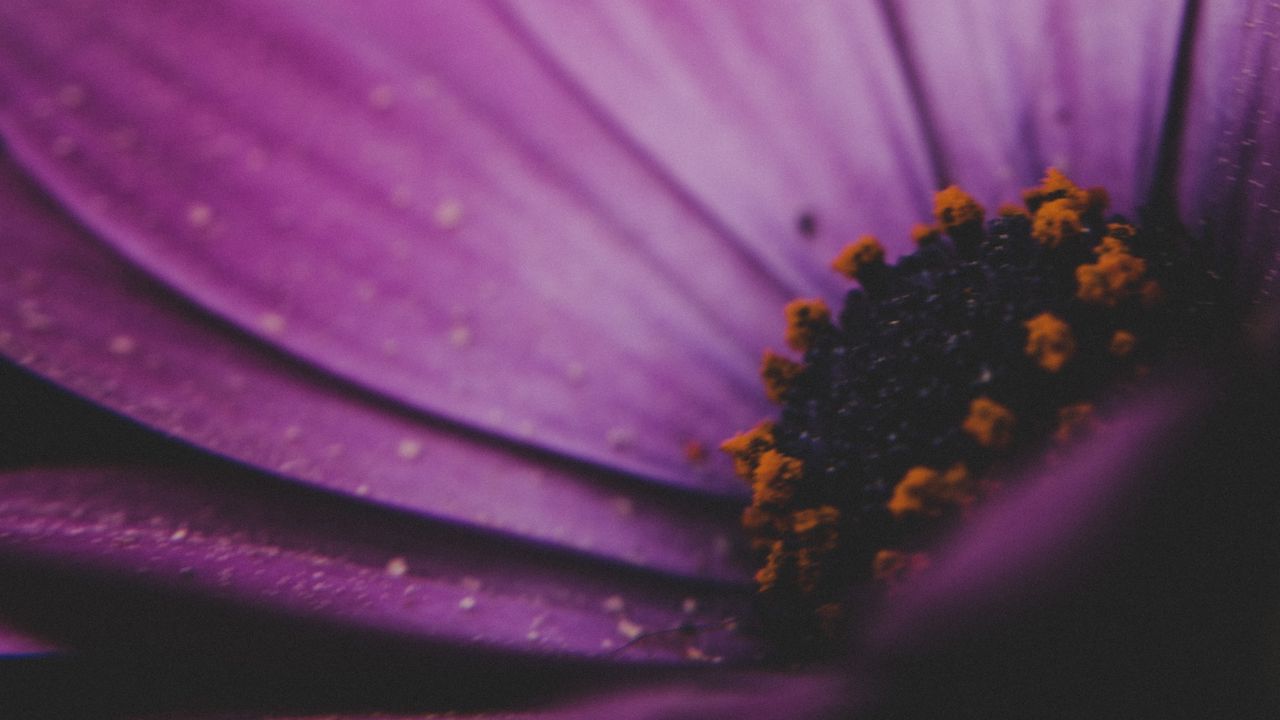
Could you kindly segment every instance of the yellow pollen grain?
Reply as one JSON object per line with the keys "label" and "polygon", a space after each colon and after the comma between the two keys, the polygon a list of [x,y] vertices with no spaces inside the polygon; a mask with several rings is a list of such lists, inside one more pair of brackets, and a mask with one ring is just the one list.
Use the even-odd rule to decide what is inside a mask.
{"label": "yellow pollen grain", "polygon": [[797,351],[803,352],[811,347],[819,330],[829,324],[830,312],[825,303],[820,299],[797,299],[788,303],[784,310],[787,323],[785,338],[788,346]]}
{"label": "yellow pollen grain", "polygon": [[1121,251],[1103,253],[1096,263],[1080,265],[1076,270],[1077,290],[1076,295],[1082,302],[1109,307],[1114,307],[1130,294],[1147,270],[1145,260]]}
{"label": "yellow pollen grain", "polygon": [[881,549],[876,554],[873,560],[873,578],[877,581],[892,586],[900,584],[911,577],[928,568],[930,561],[928,556],[924,553],[909,553],[897,550],[887,549]]}
{"label": "yellow pollen grain", "polygon": [[706,461],[708,454],[706,446],[701,440],[692,439],[685,442],[682,447],[682,451],[685,458],[690,464],[699,465]]}
{"label": "yellow pollen grain", "polygon": [[1059,199],[1044,203],[1035,213],[1032,230],[1032,237],[1042,245],[1052,248],[1057,248],[1063,243],[1080,236],[1083,231],[1083,224],[1078,210],[1074,208],[1069,200]]}
{"label": "yellow pollen grain", "polygon": [[782,566],[785,561],[785,549],[782,541],[775,541],[771,544],[769,554],[764,565],[755,573],[754,578],[761,592],[766,592],[774,587],[777,582]]}
{"label": "yellow pollen grain", "polygon": [[846,245],[832,262],[831,267],[836,271],[850,279],[859,279],[868,268],[884,265],[885,249],[873,235],[863,235],[854,242]]}
{"label": "yellow pollen grain", "polygon": [[1002,218],[1023,217],[1029,218],[1031,216],[1024,207],[1013,203],[1004,203],[999,206],[997,210],[997,215]]}
{"label": "yellow pollen grain", "polygon": [[803,373],[804,365],[777,354],[770,350],[766,350],[763,357],[760,370],[767,398],[773,403],[781,403],[794,382]]}
{"label": "yellow pollen grain", "polygon": [[777,517],[775,513],[757,505],[751,505],[743,510],[741,521],[743,528],[754,537],[760,536],[766,533],[776,531]]}
{"label": "yellow pollen grain", "polygon": [[814,592],[821,578],[825,558],[836,550],[838,538],[836,527],[840,517],[839,511],[832,506],[824,506],[814,509],[807,509],[792,513],[791,526],[797,546],[792,558],[796,575],[796,583],[801,592],[807,594]]}
{"label": "yellow pollen grain", "polygon": [[816,547],[826,550],[833,550],[835,546],[835,526],[839,521],[840,513],[835,507],[827,505],[817,508],[806,509],[795,512],[791,518],[791,528],[793,533],[803,538],[816,539],[820,540]]}
{"label": "yellow pollen grain", "polygon": [[922,515],[928,517],[939,517],[951,508],[966,506],[974,500],[971,479],[964,463],[956,463],[944,473],[929,467],[917,466],[910,469],[894,488],[894,492],[886,507],[896,519],[911,515]]}
{"label": "yellow pollen grain", "polygon": [[1136,338],[1133,333],[1126,330],[1116,330],[1110,339],[1108,345],[1108,352],[1113,356],[1120,358],[1128,357],[1133,351],[1136,346]]}
{"label": "yellow pollen grain", "polygon": [[803,474],[803,465],[801,461],[771,449],[764,452],[760,455],[753,477],[753,502],[757,505],[769,505],[782,506],[789,502],[793,496],[797,485]]}
{"label": "yellow pollen grain", "polygon": [[946,232],[951,233],[961,228],[976,225],[980,226],[984,218],[984,209],[975,199],[956,185],[952,185],[936,193],[934,205],[934,217]]}
{"label": "yellow pollen grain", "polygon": [[1015,416],[1007,407],[984,396],[971,401],[969,413],[961,428],[983,447],[993,449],[1005,449],[1012,443],[1016,424]]}
{"label": "yellow pollen grain", "polygon": [[1060,408],[1058,412],[1058,425],[1054,433],[1054,440],[1062,445],[1088,436],[1095,430],[1098,424],[1094,407],[1091,403],[1077,403]]}
{"label": "yellow pollen grain", "polygon": [[1107,237],[1113,238],[1121,242],[1129,242],[1136,234],[1136,227],[1128,223],[1109,223],[1107,226]]}
{"label": "yellow pollen grain", "polygon": [[910,230],[910,237],[915,245],[920,246],[941,241],[942,228],[938,225],[934,224],[915,223]]}
{"label": "yellow pollen grain", "polygon": [[1066,207],[1078,212],[1086,210],[1090,205],[1090,192],[1082,189],[1057,168],[1049,167],[1039,186],[1025,190],[1022,194],[1027,208],[1034,214],[1046,204],[1055,201],[1064,201]]}
{"label": "yellow pollen grain", "polygon": [[1161,285],[1155,280],[1148,280],[1139,287],[1138,294],[1141,303],[1144,308],[1150,309],[1159,306],[1164,300],[1164,291]]}
{"label": "yellow pollen grain", "polygon": [[1086,191],[1085,212],[1097,217],[1105,213],[1110,205],[1110,195],[1104,186],[1089,187]]}
{"label": "yellow pollen grain", "polygon": [[1023,323],[1029,333],[1024,350],[1025,354],[1036,362],[1044,370],[1051,373],[1056,373],[1075,355],[1076,343],[1069,325],[1051,313],[1045,312]]}
{"label": "yellow pollen grain", "polygon": [[825,603],[815,608],[815,614],[817,618],[820,631],[824,638],[835,639],[840,635],[840,628],[845,620],[845,611],[841,603]]}
{"label": "yellow pollen grain", "polygon": [[721,444],[720,449],[733,457],[735,465],[735,472],[744,479],[752,481],[755,468],[762,453],[774,447],[775,441],[773,433],[774,425],[771,421],[762,421],[751,429],[727,439]]}
{"label": "yellow pollen grain", "polygon": [[1093,250],[1094,254],[1100,256],[1116,253],[1129,253],[1129,248],[1124,239],[1109,235],[1103,238]]}

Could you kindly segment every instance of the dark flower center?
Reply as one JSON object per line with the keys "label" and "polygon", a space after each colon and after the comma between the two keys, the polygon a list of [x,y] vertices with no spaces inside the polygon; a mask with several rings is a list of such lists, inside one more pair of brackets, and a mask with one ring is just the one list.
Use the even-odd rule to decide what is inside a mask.
{"label": "dark flower center", "polygon": [[1119,216],[1108,216],[1106,191],[1080,188],[1051,168],[1040,186],[1024,193],[1025,207],[1005,206],[986,224],[982,207],[954,185],[936,194],[935,226],[918,226],[912,233],[919,249],[890,265],[878,240],[867,235],[843,249],[832,266],[857,283],[835,319],[821,300],[797,300],[786,307],[786,342],[804,362],[766,350],[761,370],[767,396],[782,407],[779,416],[723,443],[754,495],[742,521],[759,561],[761,627],[782,649],[815,648],[841,633],[850,585],[874,579],[887,592],[928,566],[931,541],[999,488],[1000,466],[1033,450],[1070,443],[1106,427],[1095,406],[1101,398],[1125,394],[1158,360],[1196,340],[1210,313],[1202,301],[1210,277],[1189,260],[1190,241],[1177,223],[1145,216],[1142,228]]}

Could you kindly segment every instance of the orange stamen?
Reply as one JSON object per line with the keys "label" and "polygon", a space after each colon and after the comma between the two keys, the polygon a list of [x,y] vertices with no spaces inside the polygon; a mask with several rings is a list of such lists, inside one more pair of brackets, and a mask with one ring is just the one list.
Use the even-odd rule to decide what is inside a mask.
{"label": "orange stamen", "polygon": [[962,425],[962,429],[971,436],[983,447],[994,449],[1005,449],[1012,443],[1016,421],[1012,412],[1004,406],[984,396],[971,401],[969,414]]}
{"label": "orange stamen", "polygon": [[1025,354],[1035,360],[1040,367],[1051,373],[1056,373],[1073,357],[1076,350],[1076,344],[1069,326],[1063,321],[1050,313],[1045,312],[1024,323],[1028,331],[1027,343],[1024,349]]}
{"label": "orange stamen", "polygon": [[830,312],[822,299],[796,299],[787,304],[785,308],[785,315],[787,320],[786,337],[787,344],[796,351],[803,352],[810,348],[819,330],[829,324]]}

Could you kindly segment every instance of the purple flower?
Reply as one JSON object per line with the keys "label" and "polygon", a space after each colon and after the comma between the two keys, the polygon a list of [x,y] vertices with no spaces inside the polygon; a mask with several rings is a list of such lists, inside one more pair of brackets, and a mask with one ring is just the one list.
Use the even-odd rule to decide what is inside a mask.
{"label": "purple flower", "polygon": [[[841,290],[825,266],[841,244],[862,231],[904,240],[937,187],[955,180],[989,204],[1012,198],[1051,164],[1108,187],[1119,210],[1150,202],[1173,208],[1221,250],[1244,315],[1265,331],[1280,263],[1280,137],[1277,133],[1280,10],[1273,4],[1080,3],[793,5],[445,3],[5,4],[0,31],[0,354],[9,361],[12,439],[0,485],[0,615],[16,629],[0,636],[41,702],[120,705],[134,711],[506,710],[548,705],[550,717],[799,716],[857,710],[888,715],[1017,714],[1032,700],[1057,708],[1253,707],[1259,687],[1258,641],[1240,630],[1265,612],[1260,586],[1240,570],[1275,557],[1253,533],[1272,493],[1251,485],[1269,461],[1266,332],[1214,369],[1169,371],[1096,442],[1032,477],[958,536],[935,569],[866,620],[868,630],[842,666],[790,671],[759,666],[760,647],[732,627],[753,596],[735,525],[743,494],[723,459],[698,452],[768,413],[755,376],[759,350],[777,341],[786,300]],[[33,386],[27,370],[89,403]],[[73,700],[42,692],[44,683],[84,690]]]}

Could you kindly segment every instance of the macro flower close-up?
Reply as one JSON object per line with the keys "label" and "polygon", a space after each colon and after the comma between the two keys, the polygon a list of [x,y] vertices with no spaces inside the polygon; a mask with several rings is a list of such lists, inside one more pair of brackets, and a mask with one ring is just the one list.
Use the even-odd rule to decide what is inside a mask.
{"label": "macro flower close-up", "polygon": [[314,717],[763,718],[1264,716],[1275,707],[1280,650],[1275,526],[1280,340],[1280,3],[1144,0],[726,2],[67,2],[6,2],[0,24],[0,679],[4,717]]}

